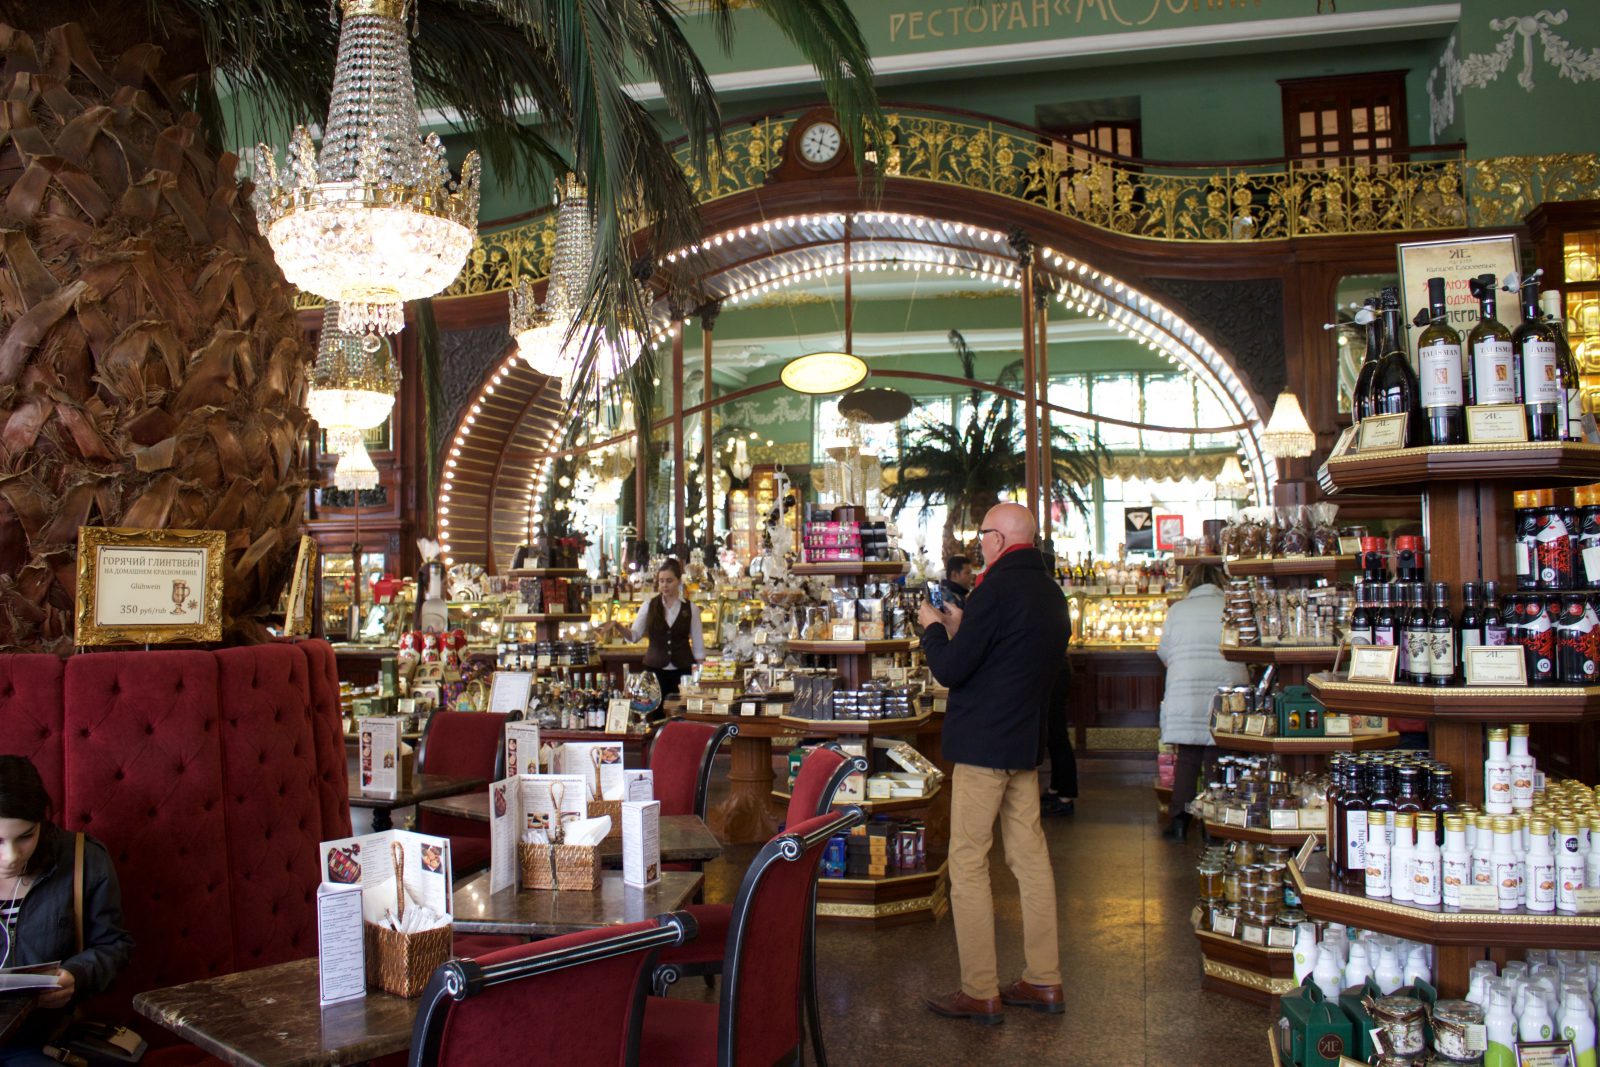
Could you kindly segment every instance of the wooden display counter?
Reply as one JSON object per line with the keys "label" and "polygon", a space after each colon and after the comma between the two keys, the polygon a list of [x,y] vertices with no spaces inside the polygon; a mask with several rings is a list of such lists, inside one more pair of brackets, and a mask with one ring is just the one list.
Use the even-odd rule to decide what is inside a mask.
{"label": "wooden display counter", "polygon": [[[1154,759],[1154,743],[1147,746],[1138,743],[1127,731],[1151,731],[1159,729],[1159,712],[1165,681],[1165,670],[1154,650],[1145,648],[1109,648],[1075,644],[1069,651],[1068,660],[1072,675],[1068,711],[1073,746],[1080,760],[1088,756]],[[1101,736],[1091,745],[1090,730]]]}

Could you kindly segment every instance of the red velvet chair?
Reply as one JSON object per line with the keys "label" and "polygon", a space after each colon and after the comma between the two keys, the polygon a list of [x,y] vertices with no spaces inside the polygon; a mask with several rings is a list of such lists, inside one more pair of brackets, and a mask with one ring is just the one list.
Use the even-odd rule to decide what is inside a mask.
{"label": "red velvet chair", "polygon": [[[745,874],[735,905],[727,942],[719,1005],[654,996],[647,998],[639,1061],[657,1067],[764,1065],[793,1061],[802,1047],[802,1003],[814,1001],[813,974],[816,882],[824,845],[834,836],[863,821],[862,810],[854,807],[807,819],[765,844]],[[818,1025],[812,1028],[814,1051],[818,1064],[827,1063]]]}
{"label": "red velvet chair", "polygon": [[423,993],[414,1024],[410,1067],[478,1067],[483,1064],[535,1062],[545,1064],[626,1066],[637,1062],[647,973],[658,949],[694,938],[694,919],[681,911],[649,921],[570,934],[472,959],[453,960],[437,968]]}
{"label": "red velvet chair", "polygon": [[[473,777],[495,782],[505,776],[504,726],[506,714],[485,712],[437,712],[429,716],[417,753],[416,767],[420,773],[461,777]],[[488,824],[419,810],[417,824],[418,832],[450,838],[453,873],[457,879],[487,867],[490,853]]]}
{"label": "red velvet chair", "polygon": [[738,734],[737,724],[710,724],[681,719],[669,719],[657,724],[652,730],[645,749],[645,764],[653,773],[654,798],[661,802],[661,815],[696,815],[703,819],[706,814],[707,793],[715,755],[724,740]]}

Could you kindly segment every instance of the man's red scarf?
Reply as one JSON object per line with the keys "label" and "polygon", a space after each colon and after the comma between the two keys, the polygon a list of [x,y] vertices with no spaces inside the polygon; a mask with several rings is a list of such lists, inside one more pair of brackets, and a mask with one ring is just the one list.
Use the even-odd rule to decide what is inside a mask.
{"label": "man's red scarf", "polygon": [[983,582],[990,570],[999,559],[1014,551],[1035,546],[1024,543],[1017,543],[1007,547],[994,560],[989,562],[984,571],[976,576],[973,587],[975,591]]}

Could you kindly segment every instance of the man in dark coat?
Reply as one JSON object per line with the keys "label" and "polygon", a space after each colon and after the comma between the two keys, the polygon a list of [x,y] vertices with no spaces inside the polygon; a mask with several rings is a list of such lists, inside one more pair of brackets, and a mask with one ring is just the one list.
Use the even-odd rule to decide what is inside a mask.
{"label": "man in dark coat", "polygon": [[[951,906],[960,957],[961,990],[925,1001],[938,1014],[992,1024],[1003,1022],[1001,1003],[1054,1013],[1063,1012],[1054,878],[1041,825],[1038,777],[1050,692],[1066,650],[1070,624],[1066,601],[1034,543],[1036,527],[1032,514],[1019,504],[1005,503],[989,510],[979,533],[987,565],[962,609],[949,606],[942,612],[925,603],[918,614],[925,630],[921,645],[935,679],[950,689],[943,735],[943,754],[953,762],[949,865]],[[1006,859],[1020,887],[1026,965],[1020,980],[1000,989],[996,956],[993,905],[988,863],[997,817],[1004,833]]]}

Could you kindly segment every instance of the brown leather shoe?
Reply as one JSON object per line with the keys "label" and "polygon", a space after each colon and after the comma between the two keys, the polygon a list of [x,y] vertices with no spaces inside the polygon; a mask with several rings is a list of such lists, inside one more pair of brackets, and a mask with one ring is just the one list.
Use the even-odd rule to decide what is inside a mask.
{"label": "brown leather shoe", "polygon": [[1019,980],[1001,991],[1001,1000],[1005,1005],[1026,1007],[1036,1011],[1057,1014],[1064,1012],[1064,1002],[1063,989],[1060,984],[1045,986]]}
{"label": "brown leather shoe", "polygon": [[1004,1021],[1001,1003],[998,998],[979,999],[970,997],[959,990],[943,997],[925,997],[924,1002],[934,1013],[951,1018],[967,1018],[984,1025],[998,1025]]}

